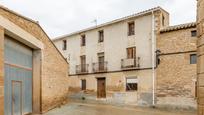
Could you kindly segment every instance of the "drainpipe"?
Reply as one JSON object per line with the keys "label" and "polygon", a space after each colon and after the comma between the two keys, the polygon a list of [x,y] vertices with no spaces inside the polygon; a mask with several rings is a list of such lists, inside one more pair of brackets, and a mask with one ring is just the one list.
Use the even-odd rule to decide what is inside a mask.
{"label": "drainpipe", "polygon": [[155,73],[155,35],[154,30],[155,32],[154,27],[155,29],[155,24],[154,17],[155,19],[154,15],[154,11],[152,11],[152,32],[151,36],[152,40],[151,38],[152,44],[152,79],[153,79],[152,83],[153,81],[152,86],[153,84],[152,88],[153,86],[152,91],[152,105],[154,108],[155,104],[155,76],[156,78]]}

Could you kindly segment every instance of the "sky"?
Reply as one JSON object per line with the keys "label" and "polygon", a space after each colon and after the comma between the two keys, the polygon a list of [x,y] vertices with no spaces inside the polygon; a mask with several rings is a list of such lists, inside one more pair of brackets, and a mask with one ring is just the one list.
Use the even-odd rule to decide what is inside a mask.
{"label": "sky", "polygon": [[95,23],[93,23],[93,20],[97,19],[97,23],[100,24],[119,18],[126,16],[145,10],[155,7],[160,6],[164,9],[170,13],[170,25],[173,25],[196,21],[196,0],[0,0],[0,4],[23,15],[32,19],[39,22],[40,24],[50,37],[52,39],[59,36],[77,31],[88,27],[95,26]]}

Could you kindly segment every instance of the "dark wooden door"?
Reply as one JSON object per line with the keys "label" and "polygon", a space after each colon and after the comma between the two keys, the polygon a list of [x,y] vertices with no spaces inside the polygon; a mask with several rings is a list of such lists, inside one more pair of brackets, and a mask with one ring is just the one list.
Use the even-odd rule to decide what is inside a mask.
{"label": "dark wooden door", "polygon": [[86,90],[86,80],[82,80],[81,82],[82,84],[82,89],[81,87],[82,90]]}
{"label": "dark wooden door", "polygon": [[106,98],[106,85],[105,78],[98,78],[97,81],[97,97],[100,98]]}

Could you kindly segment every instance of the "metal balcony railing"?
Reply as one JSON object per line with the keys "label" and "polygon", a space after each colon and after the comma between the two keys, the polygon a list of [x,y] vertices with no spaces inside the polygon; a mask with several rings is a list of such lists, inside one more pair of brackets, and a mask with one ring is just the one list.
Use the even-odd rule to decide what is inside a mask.
{"label": "metal balcony railing", "polygon": [[140,67],[140,57],[136,57],[138,58],[132,58],[122,59],[121,62],[121,67],[123,70],[130,69],[136,69]]}
{"label": "metal balcony railing", "polygon": [[80,65],[76,65],[76,74],[83,74],[88,73],[88,70],[89,64],[82,64]]}
{"label": "metal balcony railing", "polygon": [[108,66],[108,62],[97,62],[99,63],[94,63],[92,64],[93,70],[94,73],[101,72],[107,72],[108,69],[107,64]]}

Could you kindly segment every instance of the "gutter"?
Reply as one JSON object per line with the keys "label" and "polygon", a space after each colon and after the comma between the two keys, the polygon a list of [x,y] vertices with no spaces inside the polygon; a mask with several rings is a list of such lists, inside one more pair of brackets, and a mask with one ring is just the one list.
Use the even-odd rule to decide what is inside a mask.
{"label": "gutter", "polygon": [[152,83],[152,104],[153,108],[155,105],[155,79],[156,77],[155,72],[156,74],[155,69],[155,42],[156,44],[155,39],[155,24],[154,19],[155,19],[154,15],[154,11],[152,11],[152,32],[151,36],[152,46],[152,80],[153,78]]}

